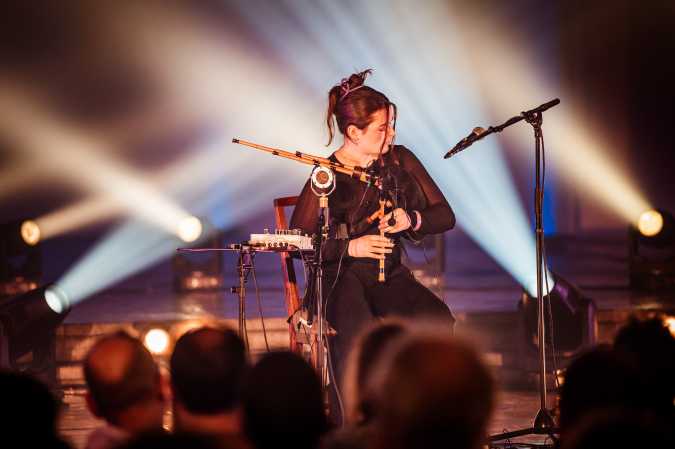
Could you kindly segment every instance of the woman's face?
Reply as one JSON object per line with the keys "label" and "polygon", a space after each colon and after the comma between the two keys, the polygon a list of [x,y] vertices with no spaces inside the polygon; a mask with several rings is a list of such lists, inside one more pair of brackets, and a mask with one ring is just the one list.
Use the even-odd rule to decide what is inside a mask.
{"label": "woman's face", "polygon": [[372,120],[368,126],[362,130],[356,129],[356,139],[352,139],[355,143],[358,149],[365,155],[378,157],[384,140],[386,146],[382,149],[382,153],[386,153],[395,136],[395,132],[393,128],[394,114],[393,107],[389,111],[389,122],[387,122],[387,110],[384,108],[377,111],[371,115]]}

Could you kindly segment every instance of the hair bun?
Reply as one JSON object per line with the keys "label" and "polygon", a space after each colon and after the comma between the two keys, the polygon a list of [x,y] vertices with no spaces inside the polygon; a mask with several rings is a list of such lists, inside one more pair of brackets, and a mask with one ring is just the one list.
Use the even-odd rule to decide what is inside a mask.
{"label": "hair bun", "polygon": [[353,74],[346,78],[343,78],[340,84],[341,92],[343,96],[350,91],[356,88],[363,86],[368,75],[372,74],[372,69],[368,69],[361,72]]}

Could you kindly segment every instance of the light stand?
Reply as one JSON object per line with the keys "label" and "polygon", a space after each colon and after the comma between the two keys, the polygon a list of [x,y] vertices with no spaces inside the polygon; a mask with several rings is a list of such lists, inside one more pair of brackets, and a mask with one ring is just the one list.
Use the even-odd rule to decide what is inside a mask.
{"label": "light stand", "polygon": [[467,148],[473,143],[492,133],[500,132],[505,128],[522,120],[528,122],[534,128],[535,144],[535,199],[536,265],[536,271],[538,319],[539,373],[540,407],[534,419],[532,427],[490,436],[488,441],[498,441],[526,435],[548,435],[555,441],[557,432],[552,415],[547,407],[545,329],[544,320],[544,303],[542,271],[544,266],[543,259],[543,222],[542,215],[543,191],[544,193],[542,166],[543,138],[542,125],[543,119],[542,112],[560,103],[560,99],[555,99],[538,107],[511,118],[501,125],[484,130],[480,128],[476,128],[473,133],[461,141],[451,150],[446,154],[445,158],[451,157]]}

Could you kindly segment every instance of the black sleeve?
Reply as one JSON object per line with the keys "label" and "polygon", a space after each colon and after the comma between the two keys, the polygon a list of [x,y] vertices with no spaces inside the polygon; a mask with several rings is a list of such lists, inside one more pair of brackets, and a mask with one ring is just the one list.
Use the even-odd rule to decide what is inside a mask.
{"label": "black sleeve", "polygon": [[[290,224],[290,229],[300,229],[305,233],[311,235],[319,233],[318,225],[319,203],[319,198],[312,192],[309,179],[303,188],[291,217]],[[329,262],[338,261],[342,255],[348,256],[346,249],[349,243],[349,239],[341,239],[329,238],[325,243],[322,252],[323,258],[325,262]]]}
{"label": "black sleeve", "polygon": [[[422,164],[412,152],[404,147],[398,147],[401,166],[413,177],[420,187],[426,199],[427,205],[424,210],[419,210],[422,220],[421,228],[416,232],[411,232],[413,237],[417,236],[442,233],[454,227],[455,223],[455,216],[453,211],[443,194],[428,173]],[[411,215],[415,213],[409,209],[408,214]]]}

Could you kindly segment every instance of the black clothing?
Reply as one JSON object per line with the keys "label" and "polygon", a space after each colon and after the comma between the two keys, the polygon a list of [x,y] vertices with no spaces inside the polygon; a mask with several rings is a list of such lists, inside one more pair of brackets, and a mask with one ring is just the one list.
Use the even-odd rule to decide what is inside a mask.
{"label": "black clothing", "polygon": [[[401,237],[416,239],[428,234],[442,233],[455,225],[455,217],[444,196],[414,154],[404,146],[394,146],[383,158],[389,180],[384,183],[385,189],[394,191],[391,197],[393,208],[399,207],[405,209],[411,217],[418,211],[422,219],[421,227],[415,232],[408,230],[388,236],[396,243],[393,251],[385,259],[385,283],[378,282],[379,261],[371,258],[353,258],[347,252],[349,240],[369,234],[379,234],[378,221],[368,224],[366,219],[379,209],[379,189],[341,173],[336,173],[336,190],[329,196],[330,218],[330,237],[323,248],[324,268],[324,298],[326,302],[326,319],[338,333],[330,342],[330,351],[335,374],[340,385],[345,360],[353,339],[374,317],[397,316],[407,318],[425,316],[448,322],[451,329],[455,321],[447,306],[425,287],[416,281],[410,271],[401,264]],[[299,198],[291,219],[290,229],[300,229],[309,234],[318,234],[318,198],[312,191],[308,180]],[[329,158],[338,163],[334,154]]]}
{"label": "black clothing", "polygon": [[[411,217],[416,209],[422,217],[422,225],[416,233],[409,230],[391,236],[397,243],[402,234],[415,240],[425,235],[441,233],[454,227],[455,218],[451,208],[443,195],[420,162],[411,151],[402,146],[396,146],[382,157],[394,181],[390,183],[397,191],[394,200],[395,206],[405,209]],[[365,219],[379,209],[377,188],[341,173],[336,173],[336,190],[329,196],[330,218],[330,227],[333,238],[345,225],[349,238],[353,239],[368,234],[379,234],[377,221],[369,225]],[[317,233],[318,211],[318,197],[312,192],[309,180],[304,187],[292,216],[290,225],[291,229],[300,229],[309,234]],[[332,238],[325,245],[323,253],[324,261],[329,265],[338,261],[343,255],[343,262],[355,262],[369,264],[376,270],[380,262],[371,258],[352,259],[347,253],[348,239]],[[400,263],[400,245],[398,243],[386,261],[389,269]],[[333,153],[329,159],[339,162]]]}

